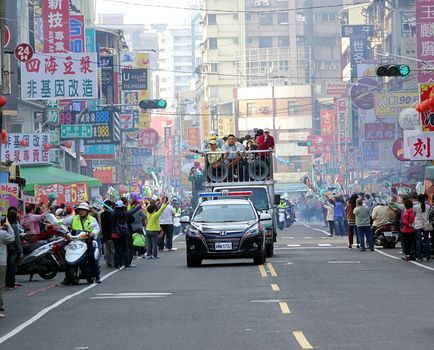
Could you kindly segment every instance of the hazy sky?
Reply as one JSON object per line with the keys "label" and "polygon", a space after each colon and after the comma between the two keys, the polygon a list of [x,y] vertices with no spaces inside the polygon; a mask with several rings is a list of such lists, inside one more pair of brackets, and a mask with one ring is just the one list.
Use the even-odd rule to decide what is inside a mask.
{"label": "hazy sky", "polygon": [[128,5],[127,3],[166,6],[186,6],[187,0],[109,0],[97,0],[97,14],[125,14],[125,23],[130,24],[166,23],[173,24],[183,24],[186,13],[187,12],[179,9],[162,8],[147,6]]}

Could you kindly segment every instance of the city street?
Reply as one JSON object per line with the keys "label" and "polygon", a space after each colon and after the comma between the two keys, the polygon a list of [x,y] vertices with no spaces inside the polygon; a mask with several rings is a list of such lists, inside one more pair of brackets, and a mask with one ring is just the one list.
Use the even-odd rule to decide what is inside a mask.
{"label": "city street", "polygon": [[24,275],[17,278],[25,286],[15,291],[5,291],[6,318],[0,321],[0,348],[5,349],[268,349],[432,349],[434,342],[433,311],[434,265],[407,263],[399,258],[399,248],[387,252],[387,257],[382,251],[361,253],[357,249],[349,250],[343,238],[329,237],[320,226],[310,227],[297,223],[280,234],[274,257],[263,266],[255,266],[249,261],[205,261],[203,268],[186,268],[183,236],[176,240],[177,252],[162,252],[160,260],[135,260],[138,268],[127,271],[111,271],[104,268],[105,279],[101,285],[60,286],[61,276],[52,281],[37,280],[29,283]]}

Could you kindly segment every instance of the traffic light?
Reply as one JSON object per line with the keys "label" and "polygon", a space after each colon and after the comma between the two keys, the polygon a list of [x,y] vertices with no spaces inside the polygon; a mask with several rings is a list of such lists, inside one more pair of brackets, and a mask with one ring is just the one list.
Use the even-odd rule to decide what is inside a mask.
{"label": "traffic light", "polygon": [[308,140],[306,141],[301,141],[296,144],[299,146],[308,147],[312,146],[312,141]]}
{"label": "traffic light", "polygon": [[156,99],[152,100],[143,100],[139,102],[139,107],[146,110],[151,109],[163,109],[167,107],[167,101],[163,99]]}
{"label": "traffic light", "polygon": [[399,77],[397,76],[405,77],[409,75],[410,71],[410,67],[407,65],[380,65],[376,67],[376,72],[377,76],[382,77]]}
{"label": "traffic light", "polygon": [[195,159],[194,160],[199,158],[199,155],[197,154],[187,154],[186,156],[185,154],[185,159],[189,159],[191,160]]}

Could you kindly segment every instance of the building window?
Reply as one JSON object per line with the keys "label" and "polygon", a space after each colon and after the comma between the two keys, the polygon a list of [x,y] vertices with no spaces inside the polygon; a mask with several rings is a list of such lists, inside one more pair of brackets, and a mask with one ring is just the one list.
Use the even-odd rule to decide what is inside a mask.
{"label": "building window", "polygon": [[218,86],[210,86],[209,89],[210,96],[208,97],[212,98],[216,98],[220,96],[217,95],[219,95],[219,91]]}
{"label": "building window", "polygon": [[296,36],[296,44],[299,45],[305,45],[305,37],[303,36]]}
{"label": "building window", "polygon": [[245,15],[245,20],[251,20],[252,18],[252,14],[248,12],[246,12]]}
{"label": "building window", "polygon": [[277,16],[278,24],[289,24],[289,16],[287,12],[280,12],[282,13],[278,13],[278,18]]}
{"label": "building window", "polygon": [[260,25],[272,25],[273,23],[273,14],[269,13],[260,13],[259,21]]}
{"label": "building window", "polygon": [[272,37],[268,36],[263,36],[265,37],[259,37],[259,48],[268,48],[272,47]]}
{"label": "building window", "polygon": [[21,133],[22,131],[22,124],[11,124],[11,133]]}
{"label": "building window", "polygon": [[288,101],[288,115],[291,116],[299,114],[299,110],[298,103],[295,101]]}
{"label": "building window", "polygon": [[208,45],[209,49],[217,49],[217,38],[209,38],[208,41]]}
{"label": "building window", "polygon": [[279,36],[278,39],[278,47],[289,47],[289,36]]}
{"label": "building window", "polygon": [[214,73],[218,73],[218,63],[210,63],[210,72]]}
{"label": "building window", "polygon": [[217,24],[216,19],[216,14],[208,14],[207,18],[209,26],[210,25],[215,25]]}
{"label": "building window", "polygon": [[246,105],[247,113],[247,117],[255,116],[256,114],[256,108],[255,103],[247,103]]}

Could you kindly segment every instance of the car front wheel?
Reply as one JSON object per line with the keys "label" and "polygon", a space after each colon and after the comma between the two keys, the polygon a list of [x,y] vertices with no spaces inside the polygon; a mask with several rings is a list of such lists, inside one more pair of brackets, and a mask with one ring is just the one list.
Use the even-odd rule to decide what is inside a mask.
{"label": "car front wheel", "polygon": [[201,265],[202,264],[202,260],[199,258],[188,255],[187,256],[187,267],[197,267]]}

